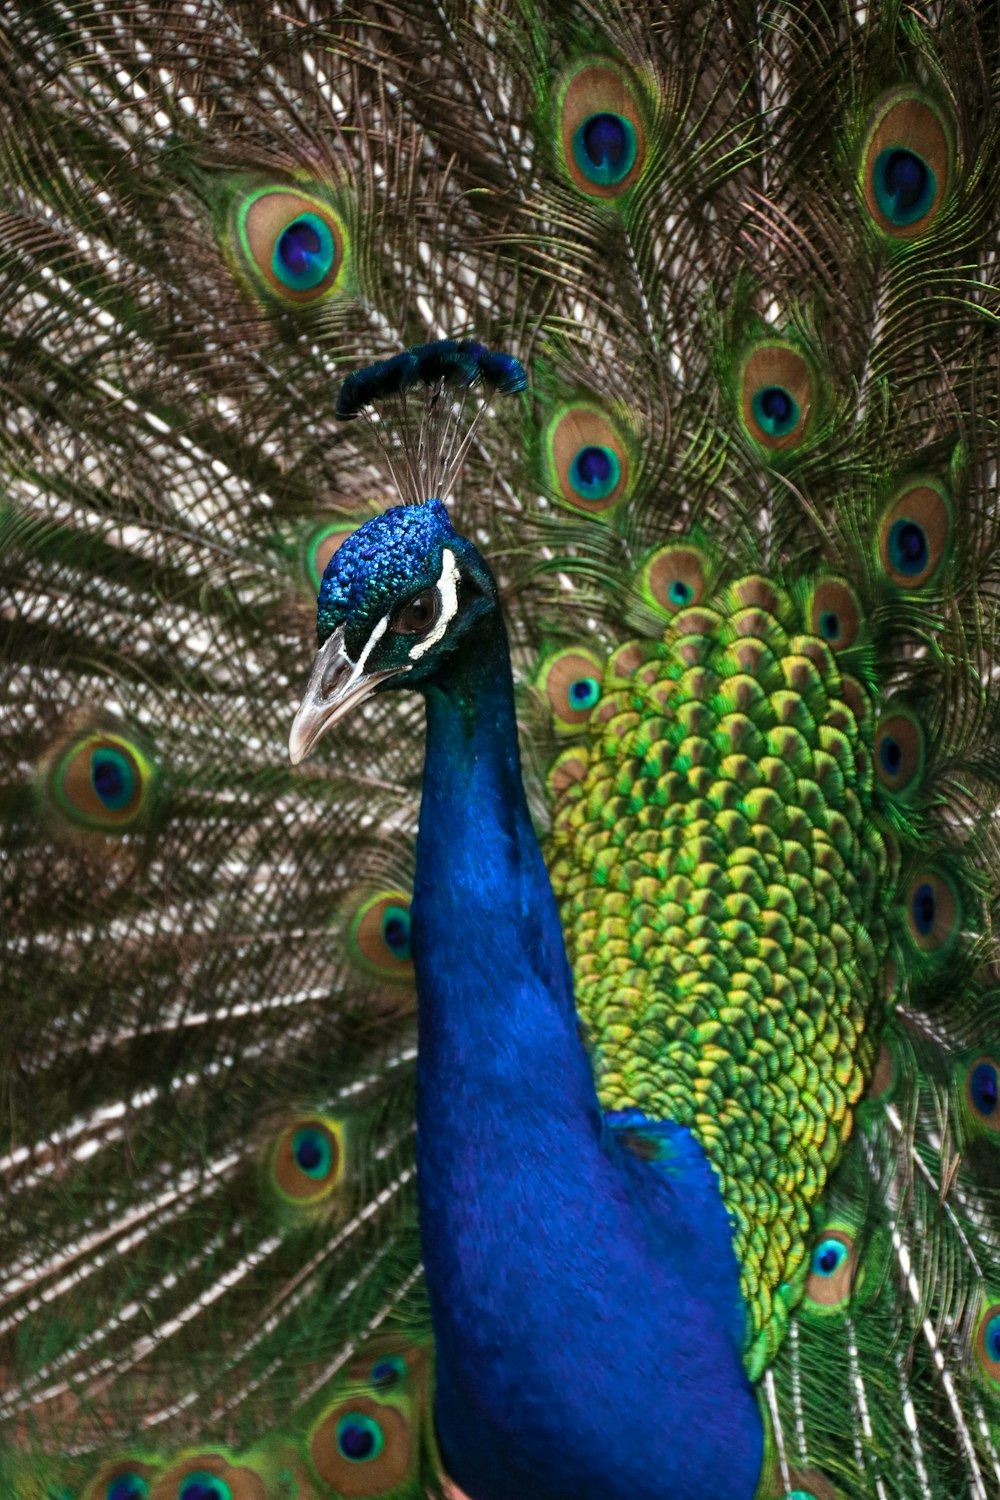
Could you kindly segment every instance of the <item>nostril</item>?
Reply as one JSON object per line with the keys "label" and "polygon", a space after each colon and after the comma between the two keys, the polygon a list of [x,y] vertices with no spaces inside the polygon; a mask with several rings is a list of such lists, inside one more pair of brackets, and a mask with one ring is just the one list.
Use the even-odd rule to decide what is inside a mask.
{"label": "nostril", "polygon": [[343,657],[338,657],[329,663],[324,670],[321,682],[321,693],[324,698],[328,698],[345,682],[351,671],[351,663]]}

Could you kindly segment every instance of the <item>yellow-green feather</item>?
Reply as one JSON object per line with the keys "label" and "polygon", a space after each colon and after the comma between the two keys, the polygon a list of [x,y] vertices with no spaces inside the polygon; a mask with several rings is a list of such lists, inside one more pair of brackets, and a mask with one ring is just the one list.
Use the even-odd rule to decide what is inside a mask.
{"label": "yellow-green feather", "polygon": [[886,921],[891,853],[873,808],[872,713],[855,714],[842,697],[842,675],[827,644],[795,621],[795,605],[774,591],[770,608],[743,600],[767,597],[757,579],[740,582],[707,605],[680,611],[627,685],[614,686],[591,717],[587,774],[562,790],[554,814],[552,871],[573,962],[579,1008],[594,1045],[602,1101],[608,1109],[633,1106],[691,1127],[715,1167],[732,1220],[751,1322],[746,1362],[756,1376],[777,1348],[802,1287],[812,1212],[852,1128],[853,1112],[871,1070],[884,1010],[882,967],[888,952]]}

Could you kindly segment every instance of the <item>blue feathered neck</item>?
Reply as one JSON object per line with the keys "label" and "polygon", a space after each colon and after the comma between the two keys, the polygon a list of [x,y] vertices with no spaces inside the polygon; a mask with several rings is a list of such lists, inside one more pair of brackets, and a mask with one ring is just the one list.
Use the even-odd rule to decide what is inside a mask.
{"label": "blue feathered neck", "polygon": [[731,1232],[713,1174],[695,1140],[677,1125],[603,1118],[577,1021],[559,917],[522,788],[508,648],[500,613],[492,611],[426,689],[428,729],[412,929],[419,998],[418,1166],[421,1236],[437,1346],[436,1424],[445,1465],[472,1500],[705,1500],[751,1500],[760,1468],[762,1441],[758,1407],[739,1358],[744,1323]]}

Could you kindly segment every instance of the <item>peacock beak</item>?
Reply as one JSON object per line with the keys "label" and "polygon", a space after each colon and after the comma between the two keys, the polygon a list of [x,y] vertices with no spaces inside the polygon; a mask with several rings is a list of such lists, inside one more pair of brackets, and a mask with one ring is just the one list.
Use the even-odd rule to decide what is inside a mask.
{"label": "peacock beak", "polygon": [[293,721],[289,741],[289,753],[292,764],[297,765],[309,755],[322,737],[330,728],[373,693],[381,682],[397,674],[397,670],[364,672],[367,649],[355,664],[345,651],[343,627],[339,627],[326,641],[316,656],[305,694]]}

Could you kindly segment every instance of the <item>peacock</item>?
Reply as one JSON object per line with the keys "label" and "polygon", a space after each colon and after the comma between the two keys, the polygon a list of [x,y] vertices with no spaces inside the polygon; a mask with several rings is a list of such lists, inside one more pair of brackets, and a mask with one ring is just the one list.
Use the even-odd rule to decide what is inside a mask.
{"label": "peacock", "polygon": [[1000,1491],[1000,993],[992,915],[999,900],[1000,24],[985,0],[602,0],[399,0],[325,5],[314,0],[12,0],[0,18],[0,591],[3,626],[0,1331],[0,1495],[5,1500],[409,1500],[986,1500]]}

